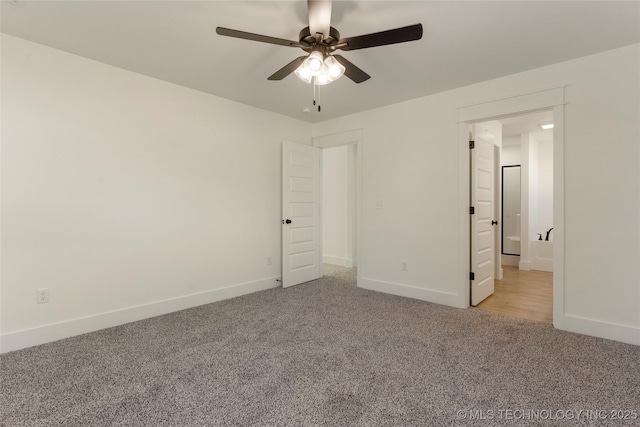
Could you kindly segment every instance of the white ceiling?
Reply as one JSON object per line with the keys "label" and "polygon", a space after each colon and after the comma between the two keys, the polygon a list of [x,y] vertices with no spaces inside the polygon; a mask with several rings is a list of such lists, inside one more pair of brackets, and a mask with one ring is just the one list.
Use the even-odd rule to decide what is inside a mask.
{"label": "white ceiling", "polygon": [[222,26],[297,41],[299,31],[307,25],[306,1],[47,1],[13,0],[2,2],[1,27],[3,32],[132,71],[307,121],[316,122],[426,95],[640,42],[640,2],[516,1],[445,1],[334,1],[332,23],[344,38],[419,23],[424,25],[424,38],[419,41],[341,53],[373,77],[358,85],[345,77],[321,89],[322,112],[302,113],[302,107],[311,106],[312,88],[291,75],[280,82],[267,81],[267,77],[303,52],[298,49],[224,37],[215,34],[215,27]]}
{"label": "white ceiling", "polygon": [[536,139],[540,142],[553,142],[553,129],[542,129],[541,124],[550,124],[554,122],[554,115],[552,110],[547,110],[504,118],[499,120],[477,123],[476,134],[490,141],[494,139],[492,132],[496,125],[501,125],[502,147],[517,145],[521,144],[520,134],[533,134]]}
{"label": "white ceiling", "polygon": [[544,111],[523,115],[517,116],[500,120],[502,127],[502,137],[507,138],[519,135],[523,133],[528,133],[543,132],[553,134],[552,130],[545,131],[541,128],[541,124],[553,123],[553,111]]}

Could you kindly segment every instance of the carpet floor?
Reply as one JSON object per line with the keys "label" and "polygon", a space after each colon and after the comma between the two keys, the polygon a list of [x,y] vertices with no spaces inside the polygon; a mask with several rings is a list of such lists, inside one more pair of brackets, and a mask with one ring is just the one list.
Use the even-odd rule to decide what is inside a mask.
{"label": "carpet floor", "polygon": [[[640,347],[556,330],[550,325],[475,309],[462,310],[356,288],[354,270],[340,270],[322,279],[286,289],[273,289],[1,355],[0,423],[7,426],[206,425],[287,425],[352,426],[419,425],[640,425]],[[630,419],[621,421],[610,419],[616,415]]]}

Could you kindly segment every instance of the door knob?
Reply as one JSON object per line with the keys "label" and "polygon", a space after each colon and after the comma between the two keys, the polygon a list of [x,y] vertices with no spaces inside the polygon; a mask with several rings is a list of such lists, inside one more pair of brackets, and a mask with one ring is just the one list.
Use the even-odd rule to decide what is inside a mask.
{"label": "door knob", "polygon": [[285,219],[287,220],[282,220],[282,223],[284,224],[287,223],[285,224],[290,224],[293,222],[289,219]]}
{"label": "door knob", "polygon": [[492,226],[498,224],[498,221],[492,220],[491,224]]}

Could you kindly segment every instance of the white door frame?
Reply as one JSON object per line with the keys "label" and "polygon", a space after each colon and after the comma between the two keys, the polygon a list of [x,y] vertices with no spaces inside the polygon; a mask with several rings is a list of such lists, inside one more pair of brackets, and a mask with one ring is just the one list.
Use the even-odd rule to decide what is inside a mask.
{"label": "white door frame", "polygon": [[[355,233],[356,231],[355,245],[357,273],[357,285],[360,286],[363,268],[363,255],[364,249],[361,243],[362,230],[361,229],[361,214],[362,210],[361,206],[362,178],[362,167],[363,129],[353,130],[332,134],[317,136],[312,138],[312,145],[321,149],[347,145],[356,145],[356,160],[355,171],[356,175],[355,190],[355,195],[356,199],[355,204]],[[323,207],[321,202],[320,208],[321,216]],[[322,164],[321,166],[321,176],[322,174]],[[322,249],[322,240],[321,242],[321,251]]]}
{"label": "white door frame", "polygon": [[460,238],[459,257],[459,286],[458,291],[460,307],[469,307],[470,282],[469,278],[470,254],[470,228],[468,215],[470,187],[469,140],[469,126],[475,123],[544,110],[553,110],[554,118],[553,150],[554,162],[553,170],[554,174],[554,261],[553,284],[553,326],[562,330],[564,317],[564,260],[565,256],[564,235],[564,107],[564,86],[484,102],[458,108],[459,186],[459,234]]}

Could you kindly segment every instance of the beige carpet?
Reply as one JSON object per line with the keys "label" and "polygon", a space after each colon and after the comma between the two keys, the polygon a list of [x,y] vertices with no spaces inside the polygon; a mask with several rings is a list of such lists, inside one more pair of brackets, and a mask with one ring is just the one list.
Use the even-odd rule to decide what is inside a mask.
{"label": "beige carpet", "polygon": [[[640,347],[555,330],[549,325],[479,310],[461,310],[356,288],[354,270],[346,270],[313,282],[286,289],[274,289],[2,355],[0,410],[2,425],[58,426],[154,425],[316,425],[320,426],[441,425],[635,425],[631,422],[587,419],[587,412],[570,421],[554,419],[570,410],[580,411],[640,411]],[[543,419],[540,423],[525,419],[519,411],[538,411],[525,413]],[[480,416],[493,419],[480,422],[468,418]]]}

